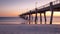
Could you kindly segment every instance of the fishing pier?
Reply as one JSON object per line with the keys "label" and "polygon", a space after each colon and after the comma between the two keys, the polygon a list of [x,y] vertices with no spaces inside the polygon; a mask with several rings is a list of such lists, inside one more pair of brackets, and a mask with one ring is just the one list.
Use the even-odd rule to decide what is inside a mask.
{"label": "fishing pier", "polygon": [[56,1],[51,2],[47,4],[34,9],[22,14],[20,14],[20,17],[24,19],[28,19],[29,21],[29,25],[30,23],[31,18],[34,19],[30,16],[33,14],[35,14],[35,24],[37,24],[37,19],[38,19],[37,15],[39,12],[40,16],[40,24],[42,24],[42,14],[44,14],[45,25],[47,21],[46,17],[46,13],[47,11],[51,11],[50,24],[52,24],[53,16],[53,15],[55,11],[59,12],[60,10],[60,0],[56,0]]}

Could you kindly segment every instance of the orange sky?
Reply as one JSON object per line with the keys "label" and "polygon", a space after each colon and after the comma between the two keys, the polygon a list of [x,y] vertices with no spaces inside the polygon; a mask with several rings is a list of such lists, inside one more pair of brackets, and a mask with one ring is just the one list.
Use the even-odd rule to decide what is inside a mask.
{"label": "orange sky", "polygon": [[[21,13],[22,15],[22,13],[17,11],[18,12],[15,11],[11,11],[13,12],[7,12],[5,13],[1,12],[0,15],[1,16],[5,17],[3,16],[8,17],[6,16],[10,17],[12,16],[13,17],[19,17],[17,16]],[[54,14],[52,15],[56,16],[60,16],[60,12],[54,12]],[[46,16],[51,16],[51,12],[46,12]],[[21,11],[24,13],[25,13],[23,10]],[[40,14],[37,15],[40,16]],[[34,15],[35,15],[35,14],[34,13]],[[43,14],[42,15],[43,17]]]}
{"label": "orange sky", "polygon": [[[43,0],[13,0],[11,3],[10,0],[8,1],[2,1],[0,0],[0,4],[1,2],[0,7],[0,17],[18,17],[18,15],[26,12],[29,10],[31,10],[35,8],[35,2],[37,1],[38,3],[37,2],[37,7],[39,7],[52,1],[55,1],[53,0],[44,0],[46,1]],[[56,12],[55,11],[54,16],[60,16],[60,12]],[[46,14],[47,16],[51,16],[49,15],[52,13],[48,12]],[[43,5],[43,3],[44,3],[44,4]]]}

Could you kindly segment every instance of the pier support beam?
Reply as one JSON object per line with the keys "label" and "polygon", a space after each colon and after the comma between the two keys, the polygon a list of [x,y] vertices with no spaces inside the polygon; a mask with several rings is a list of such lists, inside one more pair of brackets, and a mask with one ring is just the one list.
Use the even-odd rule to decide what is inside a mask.
{"label": "pier support beam", "polygon": [[32,25],[33,23],[33,14],[32,16]]}
{"label": "pier support beam", "polygon": [[31,12],[30,10],[29,19],[29,25],[31,22]]}
{"label": "pier support beam", "polygon": [[27,16],[26,14],[25,19],[28,20],[28,15]]}
{"label": "pier support beam", "polygon": [[30,23],[30,13],[29,15],[29,25]]}
{"label": "pier support beam", "polygon": [[42,24],[42,13],[40,13],[40,24]]}
{"label": "pier support beam", "polygon": [[50,2],[50,11],[52,11],[51,13],[50,24],[52,24],[53,17],[53,2]]}
{"label": "pier support beam", "polygon": [[46,25],[46,12],[44,12],[44,15],[45,23]]}
{"label": "pier support beam", "polygon": [[37,24],[37,8],[35,8],[35,14],[36,12],[35,19],[35,24]]}
{"label": "pier support beam", "polygon": [[23,15],[23,19],[25,19],[25,15]]}

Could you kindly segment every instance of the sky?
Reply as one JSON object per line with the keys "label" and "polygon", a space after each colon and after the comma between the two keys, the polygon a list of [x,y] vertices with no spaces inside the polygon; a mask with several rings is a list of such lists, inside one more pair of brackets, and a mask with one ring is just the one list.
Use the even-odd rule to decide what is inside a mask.
{"label": "sky", "polygon": [[[34,9],[36,4],[37,8],[38,7],[39,7],[48,3],[52,1],[56,1],[54,0],[0,0],[0,17],[18,17],[18,15],[29,11],[30,10]],[[56,12],[55,11],[54,16],[59,16],[60,14],[60,12]],[[47,12],[47,16],[51,15],[50,14],[50,12]],[[36,3],[37,1],[37,6]]]}

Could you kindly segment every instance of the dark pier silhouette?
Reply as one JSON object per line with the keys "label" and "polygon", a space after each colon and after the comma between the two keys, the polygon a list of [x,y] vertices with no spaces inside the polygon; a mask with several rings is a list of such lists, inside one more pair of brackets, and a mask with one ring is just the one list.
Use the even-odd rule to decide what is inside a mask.
{"label": "dark pier silhouette", "polygon": [[46,17],[46,13],[47,11],[51,11],[50,24],[52,24],[53,16],[54,11],[55,11],[59,12],[60,10],[60,0],[55,0],[57,1],[54,1],[42,6],[34,9],[35,10],[31,10],[25,13],[21,14],[20,15],[21,18],[29,20],[29,25],[31,22],[31,15],[34,14],[35,14],[35,24],[37,24],[37,18],[38,20],[37,15],[37,13],[40,13],[40,24],[42,24],[42,14],[44,14],[45,25],[47,21]]}

